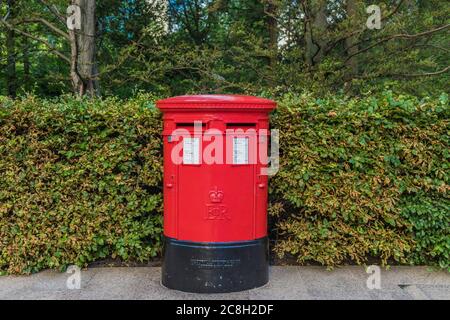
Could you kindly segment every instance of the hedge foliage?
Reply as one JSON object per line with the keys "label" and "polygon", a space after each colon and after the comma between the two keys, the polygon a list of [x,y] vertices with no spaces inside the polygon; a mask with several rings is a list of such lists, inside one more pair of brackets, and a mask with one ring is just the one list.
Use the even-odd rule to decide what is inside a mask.
{"label": "hedge foliage", "polygon": [[[309,95],[287,95],[279,99],[279,108],[272,116],[272,127],[280,129],[280,172],[270,180],[270,207],[272,236],[275,241],[274,250],[280,255],[292,255],[301,263],[313,262],[331,266],[349,262],[364,263],[371,255],[383,263],[434,264],[449,268],[450,238],[449,157],[449,108],[447,96],[419,101],[413,97],[398,96],[386,91],[385,95],[350,99],[333,97],[317,99]],[[156,99],[148,94],[124,101],[111,98],[93,101],[64,97],[51,101],[30,96],[14,101],[0,97],[0,273],[30,273],[46,268],[63,268],[70,264],[85,265],[92,261],[111,256],[126,260],[146,260],[160,253],[162,225],[162,178],[161,115],[150,103]]]}
{"label": "hedge foliage", "polygon": [[438,264],[444,268],[449,268],[450,244],[450,223],[449,180],[450,174],[449,125],[450,113],[447,95],[442,95],[439,99],[418,101],[415,97],[395,96],[390,92],[386,92],[382,96],[359,99],[345,99],[333,98],[322,100],[307,95],[284,97],[272,119],[274,127],[280,128],[280,171],[271,181],[272,205],[271,213],[277,218],[275,230],[280,238],[275,245],[275,251],[281,256],[287,253],[295,256],[299,262],[315,261],[327,265],[334,265],[352,261],[363,264],[369,256],[378,257],[384,265],[391,259],[401,263],[422,264]]}
{"label": "hedge foliage", "polygon": [[146,107],[151,97],[141,97],[126,102],[109,99],[100,101],[74,100],[71,96],[52,102],[29,97],[15,102],[5,99],[1,100],[0,119],[0,269],[9,273],[30,273],[46,268],[62,268],[73,263],[82,265],[100,258],[111,256],[126,260],[130,259],[145,260],[157,254],[160,246],[162,201],[160,185],[162,177],[161,142],[159,138],[162,127],[159,113],[154,109]]}

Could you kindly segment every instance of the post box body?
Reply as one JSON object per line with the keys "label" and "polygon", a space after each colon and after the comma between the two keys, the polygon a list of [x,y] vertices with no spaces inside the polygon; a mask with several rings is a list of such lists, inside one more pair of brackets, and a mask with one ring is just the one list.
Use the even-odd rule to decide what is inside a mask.
{"label": "post box body", "polygon": [[255,97],[228,95],[200,95],[175,97],[158,101],[156,106],[163,112],[164,166],[164,255],[162,283],[169,288],[192,292],[227,292],[249,289],[265,284],[268,280],[267,214],[267,190],[268,178],[262,170],[267,167],[267,143],[269,136],[269,112],[276,107],[273,101]]}

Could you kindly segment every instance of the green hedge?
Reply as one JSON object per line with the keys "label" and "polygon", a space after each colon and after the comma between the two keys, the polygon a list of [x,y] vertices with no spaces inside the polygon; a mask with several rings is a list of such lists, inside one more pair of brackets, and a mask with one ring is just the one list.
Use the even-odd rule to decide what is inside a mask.
{"label": "green hedge", "polygon": [[281,256],[287,253],[296,257],[299,262],[315,261],[327,265],[341,264],[350,261],[365,263],[369,257],[377,257],[383,265],[391,261],[414,264],[438,264],[443,268],[449,268],[450,242],[450,224],[449,179],[450,175],[449,126],[450,113],[447,95],[442,95],[439,99],[419,101],[415,98],[402,96],[394,97],[390,91],[380,96],[357,99],[316,99],[310,96],[287,96],[281,101],[278,110],[272,118],[273,126],[280,128],[281,170],[271,181],[272,208],[271,212],[276,218],[275,234],[280,238],[275,244],[275,251]]}
{"label": "green hedge", "polygon": [[159,112],[148,107],[148,101],[153,98],[144,96],[127,102],[110,99],[92,102],[69,97],[53,102],[30,97],[15,102],[1,99],[0,115],[0,269],[9,273],[30,273],[46,268],[62,268],[73,263],[83,265],[94,260],[110,256],[125,259],[145,260],[159,253],[162,221],[162,205],[161,190],[162,168],[160,132],[162,128]]}
{"label": "green hedge", "polygon": [[[281,170],[270,181],[271,234],[275,252],[282,256],[288,254],[302,263],[314,262],[332,266],[349,262],[364,263],[371,256],[384,263],[394,260],[400,263],[417,264],[436,264],[449,269],[450,238],[449,157],[449,109],[447,96],[419,101],[412,97],[394,96],[388,92],[381,96],[349,99],[332,97],[320,100],[308,95],[287,95],[279,99],[279,108],[272,116],[272,126],[280,130]],[[111,256],[126,260],[144,261],[160,253],[162,224],[162,198],[161,191],[162,165],[160,132],[162,128],[160,114],[151,103],[155,98],[146,94],[127,101],[108,99],[93,101],[63,97],[53,101],[43,100],[31,96],[14,101],[0,97],[0,273],[30,273],[46,268],[63,268],[72,263],[83,265],[95,260]]]}

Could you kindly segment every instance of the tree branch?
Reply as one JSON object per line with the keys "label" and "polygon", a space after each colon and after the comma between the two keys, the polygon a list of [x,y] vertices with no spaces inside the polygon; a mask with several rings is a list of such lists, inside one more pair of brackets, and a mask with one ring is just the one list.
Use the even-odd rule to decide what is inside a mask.
{"label": "tree branch", "polygon": [[375,43],[354,53],[354,54],[348,56],[346,60],[345,59],[344,64],[350,59],[355,56],[367,51],[374,47],[379,45],[380,44],[391,40],[399,38],[412,39],[428,35],[447,29],[450,25],[450,24],[446,24],[448,25],[441,26],[437,28],[419,33],[411,35],[412,34],[397,34],[393,35],[383,38]]}
{"label": "tree branch", "polygon": [[47,9],[57,17],[59,21],[65,25],[66,25],[66,20],[65,16],[61,14],[55,5],[53,5],[49,4],[46,0],[39,0],[39,2],[43,4]]}
{"label": "tree branch", "polygon": [[443,69],[434,72],[424,73],[405,74],[388,74],[388,76],[401,77],[416,77],[429,76],[433,76],[437,75],[442,74],[450,70],[450,66],[448,66]]}
{"label": "tree branch", "polygon": [[398,74],[392,73],[378,74],[376,73],[368,75],[356,75],[352,78],[362,79],[364,80],[366,79],[370,79],[388,77],[402,78],[419,77],[434,76],[442,74],[449,71],[450,70],[450,66],[448,66],[440,70],[433,72],[424,73],[406,74]]}
{"label": "tree branch", "polygon": [[18,33],[24,36],[42,43],[50,49],[50,52],[54,52],[53,53],[67,62],[70,63],[70,59],[62,53],[55,49],[53,45],[46,41],[27,32],[21,30],[15,27],[9,23],[3,20],[0,20],[0,22],[4,25],[9,29],[13,30]]}
{"label": "tree branch", "polygon": [[41,17],[32,17],[34,18],[20,20],[18,23],[41,23],[48,27],[48,28],[52,30],[56,33],[60,35],[66,39],[66,40],[70,40],[69,35],[69,34],[63,31],[57,27],[47,20]]}
{"label": "tree branch", "polygon": [[400,0],[396,7],[387,15],[383,17],[381,17],[381,22],[383,22],[383,21],[388,19],[397,12],[404,1],[405,0]]}
{"label": "tree branch", "polygon": [[[342,41],[346,40],[346,39],[354,36],[360,34],[365,31],[366,27],[361,29],[353,31],[349,34],[347,34],[334,41],[332,44],[328,45],[324,52],[325,55],[329,53],[334,47]],[[396,13],[397,13],[404,0],[400,0],[396,7],[387,15],[381,17],[381,22],[383,22],[388,19]],[[360,44],[365,41],[363,40],[353,45],[355,46]]]}

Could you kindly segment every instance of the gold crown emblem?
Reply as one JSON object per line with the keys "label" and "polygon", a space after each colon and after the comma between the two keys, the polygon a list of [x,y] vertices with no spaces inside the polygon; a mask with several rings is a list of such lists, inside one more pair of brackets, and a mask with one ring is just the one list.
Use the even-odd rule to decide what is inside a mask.
{"label": "gold crown emblem", "polygon": [[224,195],[223,191],[219,190],[218,189],[216,185],[214,188],[214,189],[209,192],[209,197],[211,202],[214,203],[218,203],[222,202]]}

